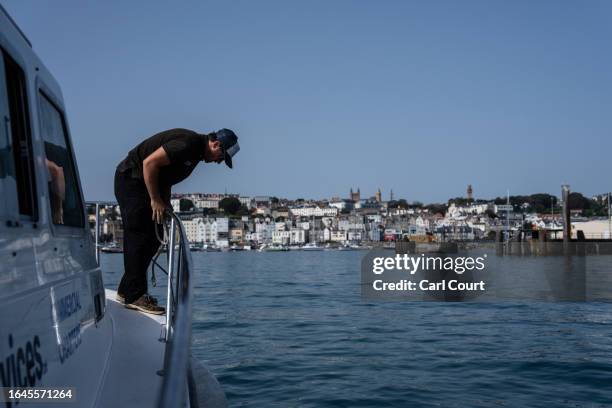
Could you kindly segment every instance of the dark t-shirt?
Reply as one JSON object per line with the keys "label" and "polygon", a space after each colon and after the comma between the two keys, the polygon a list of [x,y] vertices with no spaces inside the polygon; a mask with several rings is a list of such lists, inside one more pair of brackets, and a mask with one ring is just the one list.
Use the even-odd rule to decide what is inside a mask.
{"label": "dark t-shirt", "polygon": [[190,130],[177,128],[158,133],[143,141],[128,153],[127,157],[118,165],[118,172],[130,171],[132,177],[144,180],[143,171],[143,161],[159,147],[163,147],[170,161],[170,165],[161,167],[159,175],[160,193],[165,201],[169,200],[171,186],[180,182],[189,176],[197,165],[203,158],[207,136]]}

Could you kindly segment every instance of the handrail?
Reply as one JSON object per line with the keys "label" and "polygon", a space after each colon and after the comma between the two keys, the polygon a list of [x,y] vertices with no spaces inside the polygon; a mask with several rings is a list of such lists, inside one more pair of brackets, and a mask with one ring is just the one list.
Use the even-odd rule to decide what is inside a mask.
{"label": "handrail", "polygon": [[[191,339],[192,299],[192,259],[184,226],[178,216],[171,211],[166,211],[170,218],[171,229],[168,242],[168,295],[166,315],[166,342],[164,356],[163,379],[158,399],[157,408],[172,408],[184,406],[188,401],[191,407],[194,408],[195,392],[192,382],[188,381],[191,374],[190,355]],[[175,262],[174,257],[176,232],[178,232],[179,244]],[[176,269],[173,267],[176,262]]]}
{"label": "handrail", "polygon": [[[191,408],[197,408],[197,397],[191,369],[190,359],[191,341],[192,299],[192,260],[189,245],[184,227],[179,217],[171,209],[166,211],[170,221],[170,232],[168,238],[168,281],[166,313],[164,361],[162,373],[163,377],[162,384],[157,401],[157,408],[174,408],[184,406],[187,402]],[[85,203],[95,207],[96,222],[95,229],[96,259],[99,265],[99,212],[100,206],[118,205],[114,202],[97,201]],[[175,250],[175,239],[178,232],[178,250]]]}

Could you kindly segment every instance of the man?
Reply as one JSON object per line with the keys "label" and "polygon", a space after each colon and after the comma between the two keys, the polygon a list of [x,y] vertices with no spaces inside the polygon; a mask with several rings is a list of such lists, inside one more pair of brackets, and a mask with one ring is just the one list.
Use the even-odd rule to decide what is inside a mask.
{"label": "man", "polygon": [[117,167],[115,175],[115,194],[120,207],[124,232],[123,248],[124,254],[124,274],[119,285],[117,299],[128,308],[154,314],[163,314],[165,309],[157,305],[157,300],[147,293],[147,267],[160,246],[156,231],[161,232],[157,224],[161,224],[165,210],[169,207],[171,187],[188,177],[200,161],[220,163],[224,161],[228,167],[232,169],[232,158],[239,150],[238,139],[235,133],[227,128],[207,135],[184,129],[172,129],[157,134],[145,140],[129,152],[127,156]]}

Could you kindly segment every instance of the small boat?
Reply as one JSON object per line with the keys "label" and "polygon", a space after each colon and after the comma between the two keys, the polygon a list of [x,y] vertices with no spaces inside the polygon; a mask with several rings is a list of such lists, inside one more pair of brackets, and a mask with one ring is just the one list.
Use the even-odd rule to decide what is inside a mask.
{"label": "small boat", "polygon": [[321,247],[316,244],[318,243],[309,243],[305,245],[302,248],[303,251],[322,251],[324,248]]}
{"label": "small boat", "polygon": [[232,251],[243,251],[244,249],[244,247],[243,247],[235,244],[230,247],[231,252]]}
{"label": "small boat", "polygon": [[289,251],[289,247],[281,245],[275,245],[277,244],[271,245],[267,245],[265,244],[260,247],[259,251],[262,252],[280,252]]}
{"label": "small boat", "polygon": [[203,249],[201,245],[193,243],[192,242],[189,246],[190,251],[193,252],[203,251]]}
{"label": "small boat", "polygon": [[221,250],[219,247],[212,245],[204,245],[203,249],[207,252],[221,252]]}
{"label": "small boat", "polygon": [[106,246],[101,247],[100,250],[101,252],[108,253],[123,253],[123,249],[116,243],[114,242]]}

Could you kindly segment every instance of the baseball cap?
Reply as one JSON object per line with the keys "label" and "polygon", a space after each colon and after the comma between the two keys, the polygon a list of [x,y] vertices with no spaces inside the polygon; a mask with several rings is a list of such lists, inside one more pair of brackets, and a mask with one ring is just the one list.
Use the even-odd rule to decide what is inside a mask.
{"label": "baseball cap", "polygon": [[238,142],[238,137],[232,130],[223,128],[215,132],[217,141],[220,141],[222,147],[225,154],[225,164],[230,168],[232,168],[232,158],[240,149]]}

